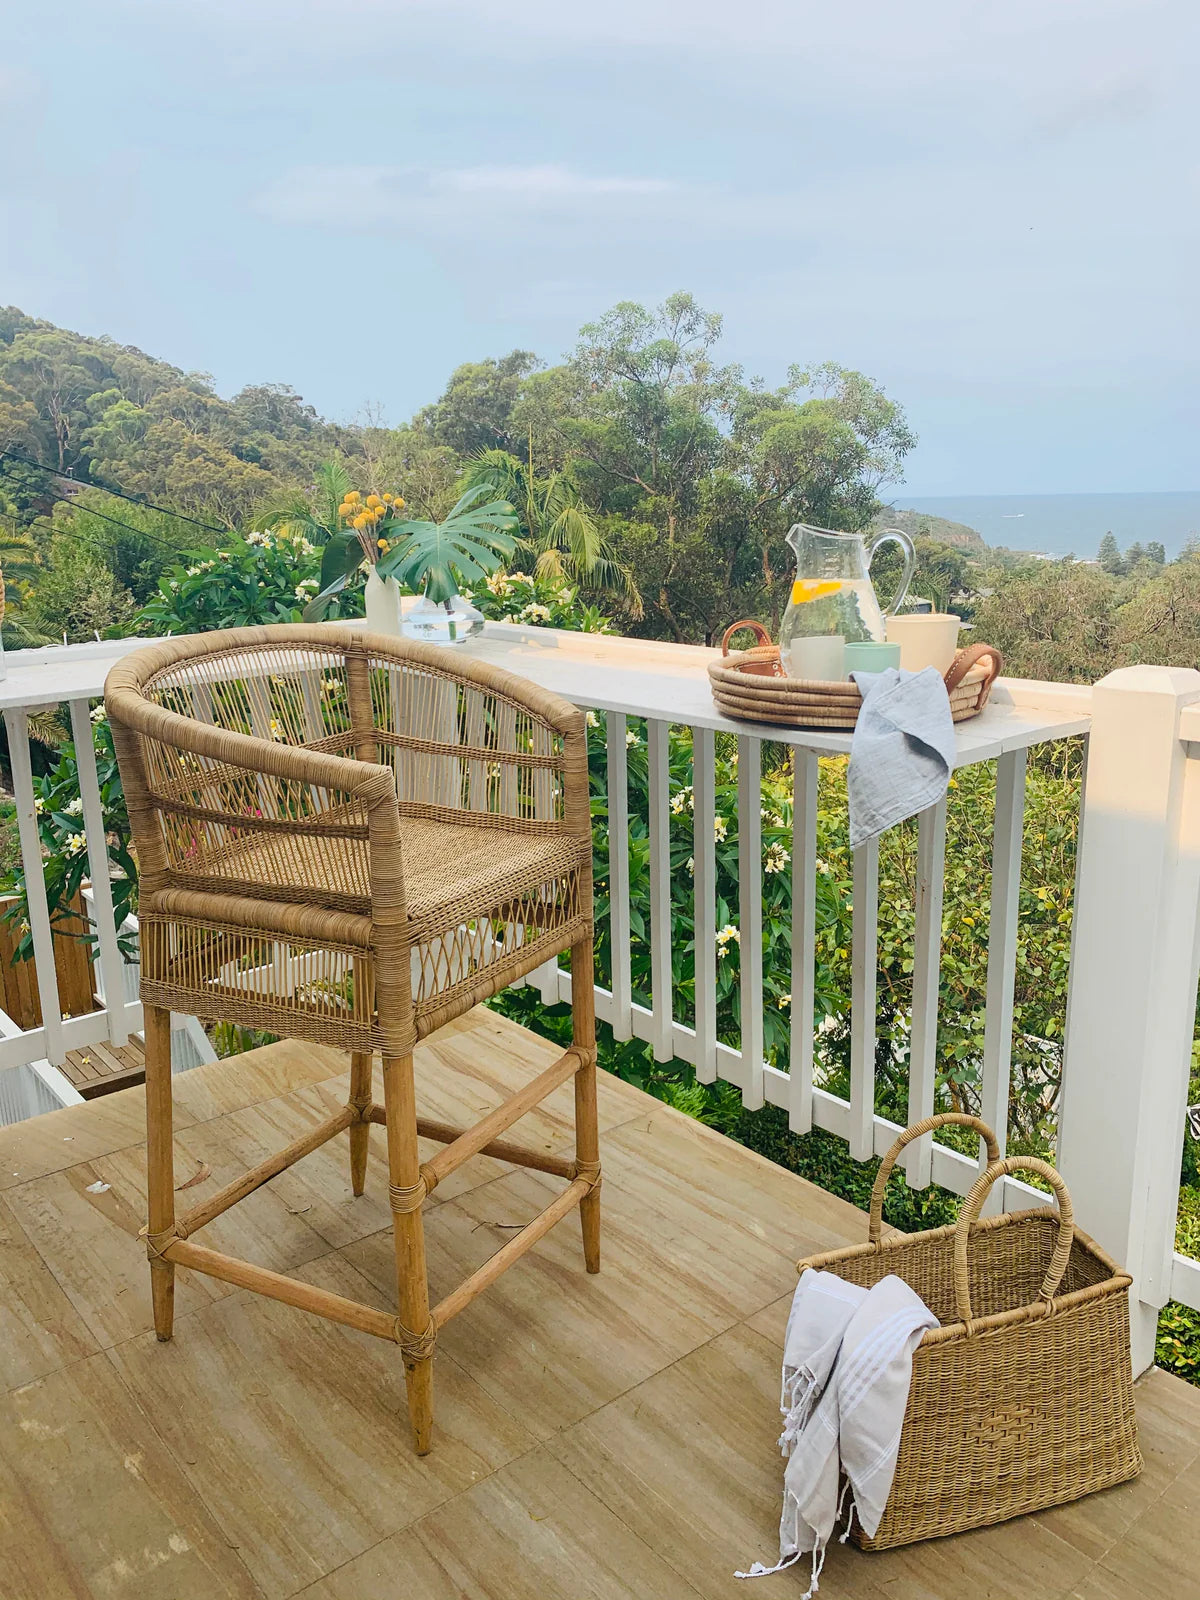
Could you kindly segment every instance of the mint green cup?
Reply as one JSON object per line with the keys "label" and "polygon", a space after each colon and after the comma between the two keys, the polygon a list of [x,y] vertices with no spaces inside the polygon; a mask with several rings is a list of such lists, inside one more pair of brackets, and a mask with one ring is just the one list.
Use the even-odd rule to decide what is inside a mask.
{"label": "mint green cup", "polygon": [[846,644],[844,650],[845,672],[848,677],[856,671],[872,673],[882,671],[890,667],[900,667],[900,646],[896,643],[867,641]]}

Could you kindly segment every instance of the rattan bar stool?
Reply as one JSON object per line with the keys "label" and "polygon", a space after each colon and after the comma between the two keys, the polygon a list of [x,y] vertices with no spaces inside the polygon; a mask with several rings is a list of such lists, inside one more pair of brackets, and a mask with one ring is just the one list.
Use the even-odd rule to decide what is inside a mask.
{"label": "rattan bar stool", "polygon": [[[576,707],[515,676],[444,649],[339,627],[281,626],[230,631],[160,643],[123,659],[107,676],[106,698],[138,860],[148,1137],[148,1249],[157,1337],[172,1336],[174,1269],[180,1264],[390,1340],[402,1349],[416,1450],[429,1450],[432,1424],[432,1358],[437,1331],[573,1208],[579,1206],[587,1271],[599,1270],[599,1165],[592,943],[591,834],[585,720]],[[221,1190],[177,1216],[173,1176],[170,1017],[172,1009],[343,1047],[350,1053],[350,1095],[343,1110]],[[349,1131],[352,1191],[363,1193],[371,1123],[386,1125],[399,1313],[391,1315],[207,1248],[192,1238],[205,1224],[344,1129]],[[566,949],[570,949],[575,1041],[562,1057],[470,1129],[429,1121],[417,1115],[412,1052],[418,1040]],[[421,1207],[437,1183],[479,1152],[565,1178],[563,1193],[453,1292],[430,1309]],[[576,1157],[550,1157],[501,1139],[504,1131],[569,1078],[575,1082]],[[382,1053],[384,1106],[372,1099],[372,1052]],[[444,1145],[428,1162],[418,1158],[422,1135]]]}

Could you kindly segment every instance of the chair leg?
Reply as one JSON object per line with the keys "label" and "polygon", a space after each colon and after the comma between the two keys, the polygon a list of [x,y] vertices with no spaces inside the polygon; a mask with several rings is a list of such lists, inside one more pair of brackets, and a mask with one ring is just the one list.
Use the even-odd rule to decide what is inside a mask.
{"label": "chair leg", "polygon": [[419,1354],[408,1348],[404,1355],[409,1412],[416,1452],[424,1456],[431,1447],[432,1417],[432,1368],[431,1325],[423,1219],[424,1186],[419,1164],[413,1060],[410,1056],[383,1058],[383,1073],[390,1183],[397,1282],[398,1315],[401,1326],[417,1345],[427,1347]]}
{"label": "chair leg", "polygon": [[148,1231],[151,1254],[150,1264],[154,1325],[159,1341],[168,1341],[173,1334],[175,1264],[153,1253],[175,1226],[174,1197],[171,1052],[171,1011],[148,1005],[144,1008],[147,1138]]}
{"label": "chair leg", "polygon": [[[371,1124],[367,1122],[356,1122],[351,1124],[349,1131],[351,1180],[353,1195],[358,1196],[364,1194]],[[354,1052],[351,1056],[350,1087],[350,1104],[362,1109],[370,1103],[372,1092],[372,1068],[373,1058],[370,1052]]]}
{"label": "chair leg", "polygon": [[[571,952],[573,1030],[573,1043],[589,1048],[590,1060],[575,1073],[576,1160],[582,1168],[598,1168],[600,1159],[597,1100],[597,1069],[594,1057],[596,1044],[592,936],[573,945]],[[591,1274],[600,1271],[600,1190],[598,1182],[579,1204],[586,1270]]]}

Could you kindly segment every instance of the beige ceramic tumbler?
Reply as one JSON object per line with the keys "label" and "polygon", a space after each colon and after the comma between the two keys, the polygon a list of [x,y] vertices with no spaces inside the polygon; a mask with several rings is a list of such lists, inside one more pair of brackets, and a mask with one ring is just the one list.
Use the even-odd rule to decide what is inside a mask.
{"label": "beige ceramic tumbler", "polygon": [[943,675],[949,669],[957,652],[961,618],[951,613],[908,613],[890,616],[886,618],[887,641],[900,645],[900,668],[915,673],[931,666]]}

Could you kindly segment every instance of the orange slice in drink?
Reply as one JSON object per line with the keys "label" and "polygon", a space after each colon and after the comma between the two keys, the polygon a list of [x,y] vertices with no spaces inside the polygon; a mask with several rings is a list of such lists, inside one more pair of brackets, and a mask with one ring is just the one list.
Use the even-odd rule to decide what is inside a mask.
{"label": "orange slice in drink", "polygon": [[791,598],[793,604],[797,605],[817,600],[839,592],[843,585],[840,580],[801,579],[793,582]]}

